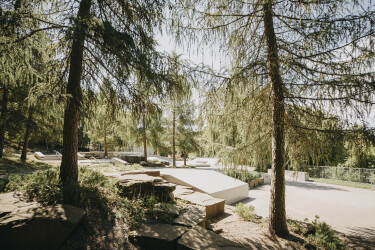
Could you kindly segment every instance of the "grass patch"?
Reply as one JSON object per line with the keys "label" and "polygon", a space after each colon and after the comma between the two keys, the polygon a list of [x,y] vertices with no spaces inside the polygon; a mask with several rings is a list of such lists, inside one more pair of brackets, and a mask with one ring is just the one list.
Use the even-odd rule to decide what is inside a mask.
{"label": "grass patch", "polygon": [[0,175],[14,174],[19,173],[24,173],[53,168],[53,166],[43,162],[35,161],[32,160],[22,161],[17,157],[3,157],[0,161]]}
{"label": "grass patch", "polygon": [[310,178],[310,181],[315,182],[330,184],[339,185],[343,186],[359,188],[364,189],[371,189],[371,184],[354,182],[340,180],[330,179],[314,178]]}
{"label": "grass patch", "polygon": [[254,212],[254,207],[250,205],[248,206],[242,203],[238,203],[235,208],[234,211],[236,213],[243,219],[246,221],[255,222],[257,223],[260,222],[261,217],[257,216]]}
{"label": "grass patch", "polygon": [[141,170],[144,168],[139,164],[134,164],[128,165],[118,164],[107,163],[103,164],[91,166],[89,166],[89,168],[95,170],[104,172],[108,173],[121,172],[137,170]]}

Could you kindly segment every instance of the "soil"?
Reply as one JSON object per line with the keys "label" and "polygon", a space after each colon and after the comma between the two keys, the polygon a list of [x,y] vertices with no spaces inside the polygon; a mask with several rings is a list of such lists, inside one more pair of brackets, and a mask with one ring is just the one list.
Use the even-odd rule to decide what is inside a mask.
{"label": "soil", "polygon": [[211,220],[211,223],[214,224],[214,231],[220,235],[226,238],[237,242],[242,244],[250,249],[306,249],[303,245],[304,240],[296,235],[292,234],[290,239],[284,239],[273,236],[268,233],[267,225],[264,221],[262,222],[256,223],[245,221],[236,214],[233,210],[234,208],[231,206],[225,206],[225,213]]}

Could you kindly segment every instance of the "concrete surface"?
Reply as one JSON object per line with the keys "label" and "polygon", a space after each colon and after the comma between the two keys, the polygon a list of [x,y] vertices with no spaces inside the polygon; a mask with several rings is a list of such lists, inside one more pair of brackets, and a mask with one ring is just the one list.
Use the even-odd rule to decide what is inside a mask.
{"label": "concrete surface", "polygon": [[167,168],[159,168],[160,175],[169,182],[174,183],[181,185],[193,187],[195,190],[206,193],[216,198],[225,199],[227,204],[231,204],[244,199],[248,197],[248,184],[239,180],[233,178],[216,171],[211,170],[199,169],[189,169]]}
{"label": "concrete surface", "polygon": [[[325,221],[336,230],[346,234],[359,235],[375,239],[375,192],[370,190],[328,184],[309,182],[286,182],[286,212],[289,217],[293,219],[303,220],[307,218],[311,221],[317,214],[320,218],[320,221]],[[264,217],[268,217],[270,193],[270,185],[263,185],[255,188],[249,191],[249,198],[241,202],[246,204],[253,205],[257,214]]]}

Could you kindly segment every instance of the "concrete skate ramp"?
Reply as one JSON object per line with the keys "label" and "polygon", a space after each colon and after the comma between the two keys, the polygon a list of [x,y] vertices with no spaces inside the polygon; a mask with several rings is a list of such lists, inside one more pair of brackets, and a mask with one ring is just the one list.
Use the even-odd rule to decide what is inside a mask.
{"label": "concrete skate ramp", "polygon": [[195,190],[208,194],[216,198],[225,199],[227,204],[231,204],[247,198],[248,198],[248,184],[213,170],[187,169],[170,169],[160,169],[161,176],[169,182],[191,187]]}

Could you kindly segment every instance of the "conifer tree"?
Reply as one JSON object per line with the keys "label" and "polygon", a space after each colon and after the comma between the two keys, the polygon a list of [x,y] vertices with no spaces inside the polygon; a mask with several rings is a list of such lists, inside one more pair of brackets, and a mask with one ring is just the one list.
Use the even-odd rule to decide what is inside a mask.
{"label": "conifer tree", "polygon": [[355,108],[362,104],[373,104],[372,70],[368,65],[373,63],[370,45],[374,35],[374,28],[371,18],[374,13],[373,6],[364,6],[358,1],[283,1],[263,0],[261,1],[234,1],[224,4],[220,1],[177,1],[179,11],[171,12],[174,30],[172,30],[180,41],[187,35],[193,42],[210,43],[218,42],[220,47],[230,53],[231,65],[231,77],[225,77],[225,84],[229,81],[234,84],[239,79],[247,79],[249,84],[254,84],[260,89],[269,88],[271,113],[270,118],[272,129],[272,178],[269,220],[269,231],[280,236],[288,236],[285,211],[285,180],[284,176],[285,156],[285,126],[293,126],[293,124],[285,124],[285,114],[286,106],[296,104],[313,108],[333,111],[332,106],[334,102],[335,109],[351,107]]}

